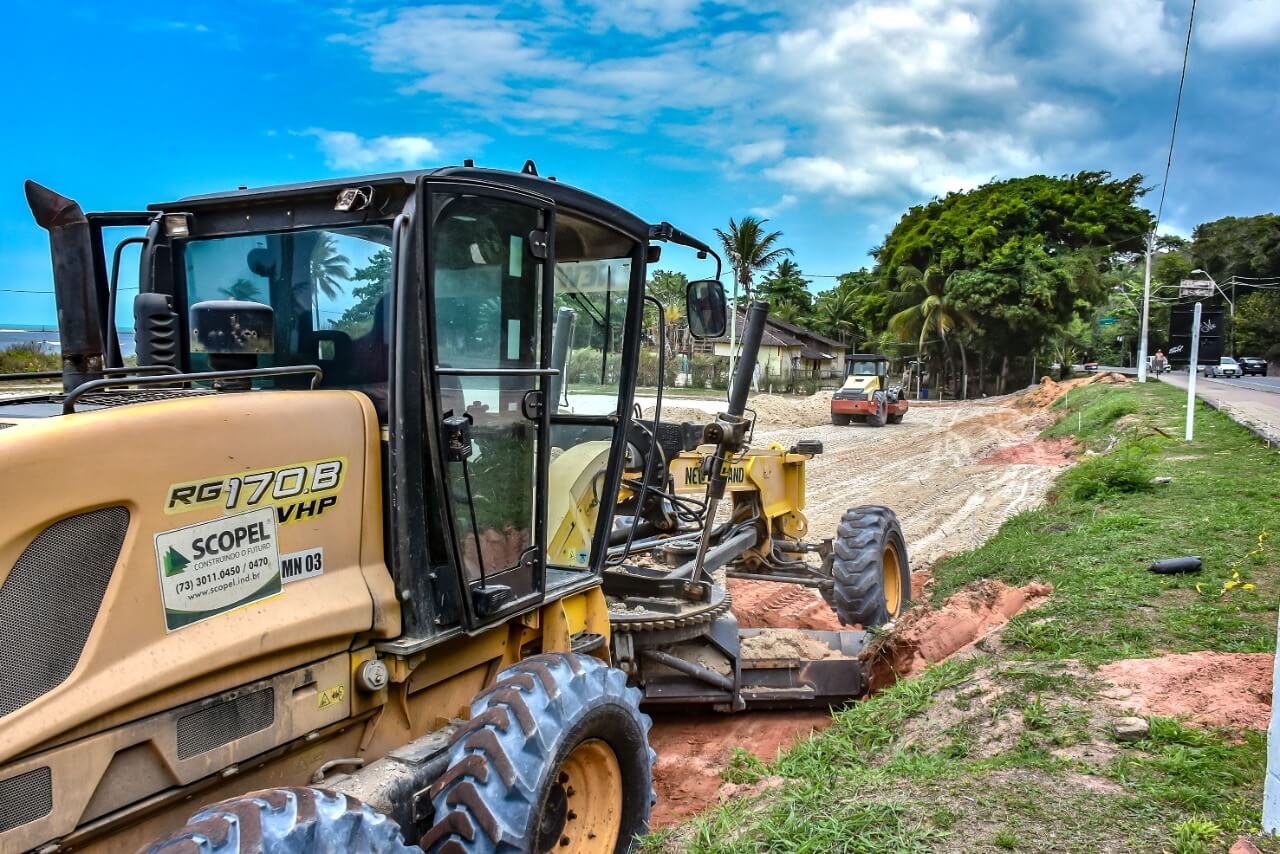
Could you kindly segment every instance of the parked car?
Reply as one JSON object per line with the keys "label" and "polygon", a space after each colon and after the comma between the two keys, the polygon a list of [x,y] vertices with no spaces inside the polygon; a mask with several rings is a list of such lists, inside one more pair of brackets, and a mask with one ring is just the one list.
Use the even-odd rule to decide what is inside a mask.
{"label": "parked car", "polygon": [[1096,372],[1099,366],[1096,361],[1092,361],[1083,363],[1083,370],[1089,372]]}
{"label": "parked car", "polygon": [[1206,377],[1225,378],[1239,378],[1241,375],[1241,366],[1231,357],[1225,356],[1220,358],[1218,364],[1202,366],[1201,371]]}
{"label": "parked car", "polygon": [[1254,375],[1267,376],[1267,363],[1265,359],[1257,357],[1247,357],[1241,357],[1238,361],[1242,375]]}

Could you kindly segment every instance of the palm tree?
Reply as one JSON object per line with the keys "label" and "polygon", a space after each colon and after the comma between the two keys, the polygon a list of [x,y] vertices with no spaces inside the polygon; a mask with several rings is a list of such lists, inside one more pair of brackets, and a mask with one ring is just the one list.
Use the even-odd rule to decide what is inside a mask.
{"label": "palm tree", "polygon": [[[948,336],[962,327],[975,326],[974,318],[947,294],[947,278],[933,265],[922,272],[913,266],[903,266],[899,272],[899,281],[903,288],[895,302],[902,307],[890,318],[889,329],[902,340],[918,337],[919,354],[923,355],[927,337],[932,331],[941,338],[944,358],[947,354]],[[962,376],[967,376],[967,353],[962,340],[957,335],[956,340],[961,354]]]}
{"label": "palm tree", "polygon": [[730,218],[728,231],[717,228],[716,232],[726,253],[733,263],[738,283],[742,285],[745,297],[749,299],[755,272],[762,270],[793,254],[791,248],[775,247],[782,235],[781,231],[764,232],[763,227],[768,220],[746,215],[739,223]]}
{"label": "palm tree", "polygon": [[322,293],[330,300],[334,299],[342,290],[339,280],[345,281],[351,279],[350,260],[347,256],[340,254],[335,239],[332,235],[326,234],[316,242],[310,261],[310,276],[317,292]]}
{"label": "palm tree", "polygon": [[765,276],[758,293],[767,300],[775,312],[788,304],[793,308],[792,317],[803,317],[812,310],[813,298],[807,287],[809,282],[803,278],[799,267],[789,258],[784,258]]}
{"label": "palm tree", "polygon": [[857,310],[858,306],[855,294],[848,289],[837,288],[821,293],[817,301],[815,318],[819,331],[836,338],[846,344],[858,328]]}
{"label": "palm tree", "polygon": [[220,288],[219,292],[224,295],[227,299],[239,301],[253,301],[257,299],[259,294],[259,287],[253,282],[244,278],[238,278],[230,287]]}

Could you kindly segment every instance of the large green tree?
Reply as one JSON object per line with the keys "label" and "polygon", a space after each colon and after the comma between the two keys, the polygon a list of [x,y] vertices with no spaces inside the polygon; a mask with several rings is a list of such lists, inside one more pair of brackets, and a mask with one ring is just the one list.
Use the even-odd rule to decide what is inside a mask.
{"label": "large green tree", "polygon": [[1200,225],[1194,230],[1190,253],[1196,267],[1206,270],[1219,281],[1233,276],[1256,278],[1280,276],[1280,214],[1263,214],[1249,217],[1226,217]]}
{"label": "large green tree", "polygon": [[766,231],[764,227],[768,220],[746,215],[740,222],[730,218],[728,230],[715,229],[723,248],[735,271],[738,282],[743,287],[743,296],[749,299],[755,274],[792,255],[792,250],[779,245],[782,235],[780,231]]}
{"label": "large green tree", "polygon": [[1141,251],[1151,215],[1136,204],[1145,192],[1140,175],[1115,180],[1106,172],[1083,172],[1063,177],[1033,176],[991,183],[968,192],[953,194],[910,209],[875,251],[881,283],[894,302],[921,285],[955,309],[973,317],[976,338],[984,349],[1007,360],[1010,355],[1031,357],[1042,351],[1073,318],[1089,313],[1107,297],[1102,274],[1115,262]]}

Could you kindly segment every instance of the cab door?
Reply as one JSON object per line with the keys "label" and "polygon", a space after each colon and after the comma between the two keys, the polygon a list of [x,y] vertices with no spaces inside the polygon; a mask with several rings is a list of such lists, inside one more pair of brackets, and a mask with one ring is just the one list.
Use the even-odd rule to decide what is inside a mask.
{"label": "cab door", "polygon": [[541,604],[545,583],[545,522],[548,414],[545,403],[551,375],[549,315],[554,205],[549,200],[501,187],[457,180],[426,183],[426,320],[430,374],[428,381],[438,433],[437,455],[447,507],[442,509],[445,538],[461,576],[462,604],[467,626],[473,629]]}

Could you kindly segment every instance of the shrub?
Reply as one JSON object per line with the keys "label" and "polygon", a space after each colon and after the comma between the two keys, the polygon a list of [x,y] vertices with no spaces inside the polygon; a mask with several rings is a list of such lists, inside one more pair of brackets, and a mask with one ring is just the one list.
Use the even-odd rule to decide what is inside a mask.
{"label": "shrub", "polygon": [[0,373],[20,373],[59,370],[61,366],[61,360],[58,354],[45,352],[38,348],[28,345],[18,345],[0,350]]}
{"label": "shrub", "polygon": [[1153,471],[1150,461],[1150,452],[1138,442],[1122,445],[1110,453],[1086,458],[1065,474],[1062,480],[1062,491],[1078,500],[1099,500],[1115,494],[1133,493],[1150,490]]}

